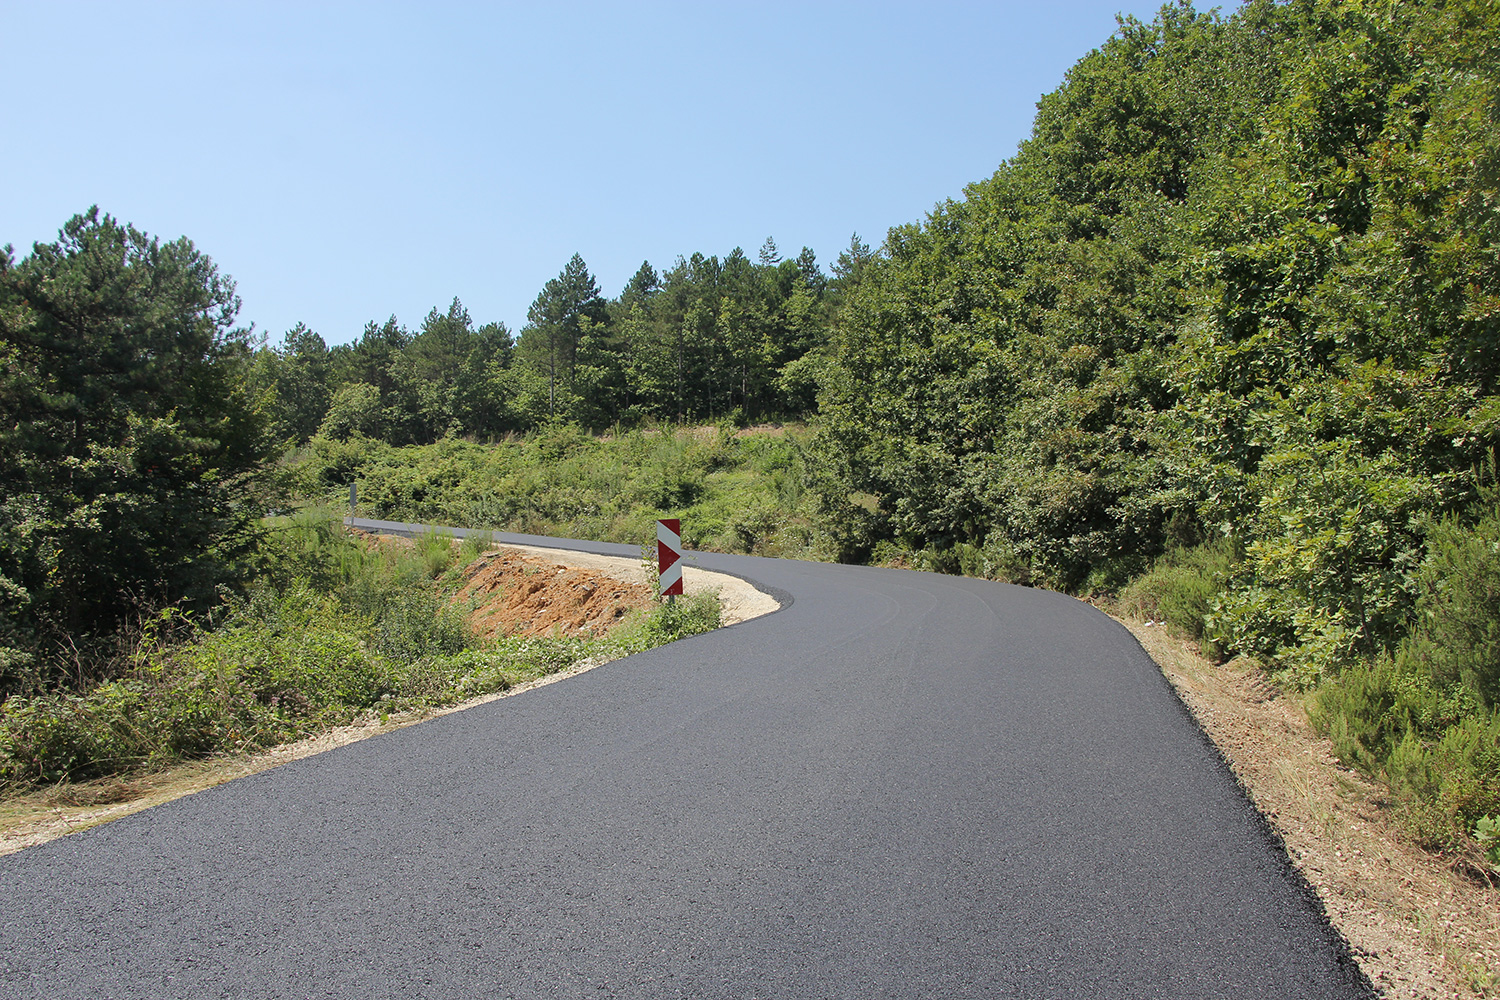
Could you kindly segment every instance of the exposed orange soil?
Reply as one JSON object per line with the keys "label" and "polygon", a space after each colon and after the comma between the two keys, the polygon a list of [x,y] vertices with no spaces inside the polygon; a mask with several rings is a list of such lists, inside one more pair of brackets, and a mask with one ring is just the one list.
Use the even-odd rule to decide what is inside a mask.
{"label": "exposed orange soil", "polygon": [[650,605],[653,595],[649,587],[620,580],[595,571],[567,566],[507,551],[491,551],[470,565],[456,600],[476,604],[469,616],[470,625],[482,636],[521,635],[603,636],[623,621],[629,611]]}

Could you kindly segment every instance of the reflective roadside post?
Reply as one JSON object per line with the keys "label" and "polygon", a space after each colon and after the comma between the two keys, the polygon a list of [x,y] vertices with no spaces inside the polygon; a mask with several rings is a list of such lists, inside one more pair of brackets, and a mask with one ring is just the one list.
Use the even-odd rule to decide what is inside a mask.
{"label": "reflective roadside post", "polygon": [[658,569],[661,594],[668,598],[669,603],[673,602],[676,596],[683,594],[682,567],[680,562],[682,554],[680,519],[658,519],[657,535],[658,549]]}

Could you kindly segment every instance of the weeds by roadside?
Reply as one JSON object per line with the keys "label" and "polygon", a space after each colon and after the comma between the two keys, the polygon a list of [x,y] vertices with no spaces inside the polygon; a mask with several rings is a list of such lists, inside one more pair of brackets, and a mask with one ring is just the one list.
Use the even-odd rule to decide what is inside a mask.
{"label": "weeds by roadside", "polygon": [[289,457],[283,469],[288,484],[302,496],[331,503],[347,494],[350,480],[357,481],[362,515],[423,523],[457,524],[544,535],[632,543],[644,536],[661,516],[682,516],[687,546],[697,549],[774,556],[831,557],[828,540],[819,534],[816,498],[808,487],[805,452],[813,432],[802,426],[779,427],[763,433],[743,433],[728,424],[690,429],[644,428],[597,438],[567,424],[485,445],[457,439],[400,448],[362,438],[343,442],[317,437]]}
{"label": "weeds by roadside", "polygon": [[278,524],[265,583],[228,609],[214,628],[199,627],[168,609],[144,628],[130,660],[113,679],[86,689],[10,698],[0,708],[0,788],[16,790],[52,783],[135,773],[209,755],[267,748],[354,720],[448,705],[569,668],[582,660],[605,661],[718,627],[718,604],[709,596],[639,613],[607,639],[503,638],[480,642],[467,628],[464,609],[450,600],[460,569],[480,551],[482,541],[456,546],[446,536],[428,536],[406,546],[352,538],[325,512],[308,512]]}

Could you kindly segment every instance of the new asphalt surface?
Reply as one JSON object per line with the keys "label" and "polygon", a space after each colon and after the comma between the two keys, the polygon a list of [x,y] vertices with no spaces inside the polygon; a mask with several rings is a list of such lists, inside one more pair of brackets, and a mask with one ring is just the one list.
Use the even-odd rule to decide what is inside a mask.
{"label": "new asphalt surface", "polygon": [[[781,612],[615,662],[570,679],[266,771],[0,860],[0,998],[615,997],[1355,998],[1372,995],[1307,888],[1161,674],[1126,630],[1086,605],[1055,593],[923,573],[692,553],[690,563],[748,578],[782,598]],[[633,548],[502,534],[497,539],[635,556]]]}

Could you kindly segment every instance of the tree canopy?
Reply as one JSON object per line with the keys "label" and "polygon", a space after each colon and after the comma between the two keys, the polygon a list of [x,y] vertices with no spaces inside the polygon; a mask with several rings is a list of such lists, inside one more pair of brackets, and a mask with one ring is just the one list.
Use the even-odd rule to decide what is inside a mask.
{"label": "tree canopy", "polygon": [[243,576],[260,514],[253,479],[270,450],[261,403],[245,374],[250,355],[246,332],[232,327],[239,305],[232,282],[185,238],[164,243],[93,209],[68,221],[53,244],[38,244],[18,262],[8,247],[0,258],[0,598],[5,610],[0,645],[71,642],[107,632],[131,612],[174,601],[204,608]]}
{"label": "tree canopy", "polygon": [[1231,585],[1218,620],[1227,646],[1274,657],[1316,647],[1325,660],[1390,647],[1413,605],[1411,568],[1423,553],[1423,517],[1460,508],[1477,494],[1474,474],[1497,446],[1497,146],[1500,16],[1490,4],[1365,2],[1336,5],[1255,0],[1226,18],[1170,3],[1151,24],[1129,19],[1040,103],[1033,134],[1013,159],[917,224],[893,228],[875,259],[840,266],[860,269],[838,320],[837,348],[822,393],[824,500],[851,559],[887,543],[919,548],[983,547],[1023,567],[1028,577],[1070,589],[1117,586],[1174,543],[1227,535],[1247,551],[1244,580]]}

